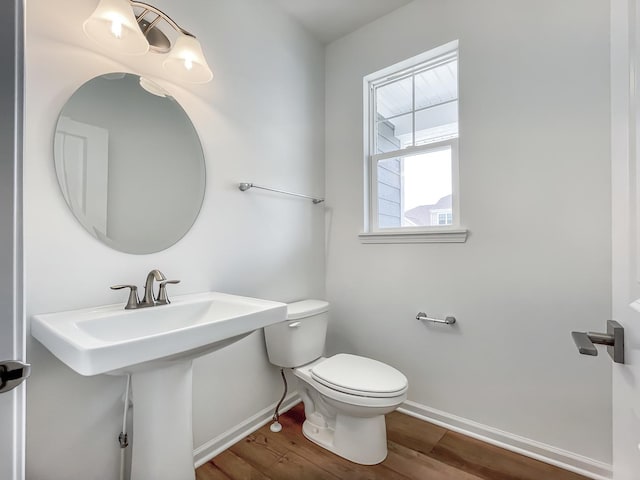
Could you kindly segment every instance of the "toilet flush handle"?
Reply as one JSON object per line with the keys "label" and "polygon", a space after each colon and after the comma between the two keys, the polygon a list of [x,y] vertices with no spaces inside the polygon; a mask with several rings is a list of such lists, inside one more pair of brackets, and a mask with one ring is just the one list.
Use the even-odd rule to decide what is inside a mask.
{"label": "toilet flush handle", "polygon": [[288,327],[291,328],[296,328],[300,326],[302,322],[298,321],[297,322],[293,322],[288,324]]}

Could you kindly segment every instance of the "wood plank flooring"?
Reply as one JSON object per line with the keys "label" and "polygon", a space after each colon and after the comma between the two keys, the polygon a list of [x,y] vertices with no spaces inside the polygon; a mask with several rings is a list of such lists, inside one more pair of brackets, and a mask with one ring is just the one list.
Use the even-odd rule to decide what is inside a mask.
{"label": "wood plank flooring", "polygon": [[302,433],[304,410],[300,403],[279,418],[284,429],[279,433],[272,433],[267,424],[196,470],[196,480],[203,480],[400,480],[414,479],[437,480],[587,480],[585,477],[479,441],[397,412],[387,415],[388,457],[380,465],[366,466],[354,464],[319,447],[305,438]]}

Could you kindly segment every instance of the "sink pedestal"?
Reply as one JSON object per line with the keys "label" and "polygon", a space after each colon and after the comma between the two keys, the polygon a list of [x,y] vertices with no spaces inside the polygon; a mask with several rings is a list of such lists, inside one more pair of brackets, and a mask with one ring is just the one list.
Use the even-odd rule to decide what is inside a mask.
{"label": "sink pedestal", "polygon": [[148,370],[131,373],[131,380],[133,404],[133,436],[131,480],[195,480],[193,450],[192,415],[192,360],[187,360]]}
{"label": "sink pedestal", "polygon": [[174,296],[172,303],[156,307],[126,310],[121,303],[56,313],[33,315],[31,323],[31,334],[60,359],[80,374],[88,376],[103,374],[118,375],[131,373],[133,400],[132,465],[132,480],[195,480],[192,425],[192,360],[225,347],[266,326],[286,320],[288,306],[282,303],[215,292]]}

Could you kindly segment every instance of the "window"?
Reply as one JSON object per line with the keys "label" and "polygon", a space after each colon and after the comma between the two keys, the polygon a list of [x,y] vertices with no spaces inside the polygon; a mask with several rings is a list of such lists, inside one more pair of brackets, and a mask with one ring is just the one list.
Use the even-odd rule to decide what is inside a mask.
{"label": "window", "polygon": [[[458,59],[457,41],[365,77],[368,111],[365,115],[368,151],[366,164],[368,191],[366,225],[363,241],[370,241],[372,237],[412,235],[412,241],[416,241],[416,233],[431,237],[424,241],[465,241],[466,231],[460,229],[458,198]],[[443,233],[442,239],[438,240],[437,235]]]}
{"label": "window", "polygon": [[437,222],[438,225],[448,225],[452,224],[452,215],[451,211],[446,213],[438,213]]}

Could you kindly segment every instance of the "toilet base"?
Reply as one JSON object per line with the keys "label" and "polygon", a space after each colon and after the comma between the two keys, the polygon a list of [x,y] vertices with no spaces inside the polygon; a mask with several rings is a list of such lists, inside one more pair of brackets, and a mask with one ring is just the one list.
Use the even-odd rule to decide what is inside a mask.
{"label": "toilet base", "polygon": [[311,441],[335,454],[355,463],[366,465],[373,465],[383,462],[387,455],[386,427],[384,414],[366,418],[338,414],[336,418],[335,429],[321,422],[314,423],[314,418],[305,420],[303,427],[303,435]]}

